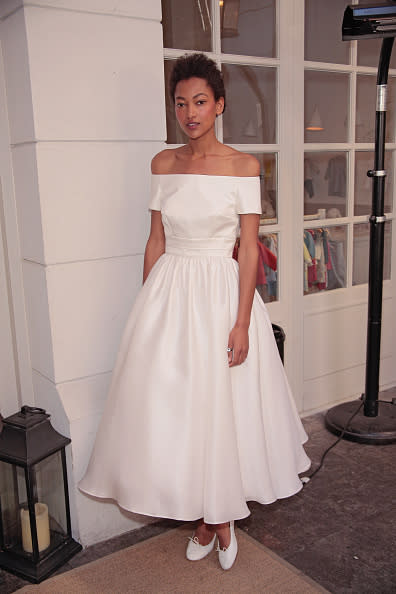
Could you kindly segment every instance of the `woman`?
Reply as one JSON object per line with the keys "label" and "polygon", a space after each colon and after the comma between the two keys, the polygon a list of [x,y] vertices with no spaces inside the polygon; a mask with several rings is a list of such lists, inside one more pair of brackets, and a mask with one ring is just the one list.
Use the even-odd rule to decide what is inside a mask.
{"label": "woman", "polygon": [[[264,304],[255,292],[258,253],[257,244],[260,208],[259,164],[257,160],[220,143],[215,137],[215,120],[225,109],[225,93],[222,77],[214,62],[201,53],[177,59],[172,75],[170,89],[179,125],[189,140],[185,146],[160,152],[152,161],[151,229],[144,258],[144,284],[133,307],[122,339],[102,420],[86,475],[79,487],[91,495],[115,499],[123,508],[142,514],[188,521],[198,520],[195,533],[187,545],[187,559],[200,560],[213,549],[217,537],[220,566],[229,570],[238,552],[233,521],[249,515],[247,500],[270,503],[278,498],[290,496],[302,488],[298,475],[310,466],[302,446],[306,437],[292,399]],[[231,257],[238,230],[240,228],[239,266]]]}

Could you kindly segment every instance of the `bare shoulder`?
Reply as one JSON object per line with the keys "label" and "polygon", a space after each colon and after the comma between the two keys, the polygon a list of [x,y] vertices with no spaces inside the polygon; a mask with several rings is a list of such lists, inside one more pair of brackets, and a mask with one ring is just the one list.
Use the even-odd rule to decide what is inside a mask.
{"label": "bare shoulder", "polygon": [[165,149],[154,156],[151,162],[151,172],[154,174],[166,174],[170,172],[174,163],[176,157],[175,153],[177,149]]}
{"label": "bare shoulder", "polygon": [[238,177],[254,177],[260,175],[260,164],[256,157],[252,155],[237,151],[235,153],[233,160],[233,174]]}

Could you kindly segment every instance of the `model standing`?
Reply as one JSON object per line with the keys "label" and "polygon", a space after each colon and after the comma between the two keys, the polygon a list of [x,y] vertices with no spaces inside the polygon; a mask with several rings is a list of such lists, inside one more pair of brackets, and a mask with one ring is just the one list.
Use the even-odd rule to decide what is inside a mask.
{"label": "model standing", "polygon": [[[265,306],[255,290],[260,199],[259,163],[255,158],[219,143],[215,135],[215,120],[225,109],[225,93],[221,74],[214,62],[201,53],[177,59],[172,76],[170,90],[179,124],[189,142],[180,148],[161,151],[152,161],[151,229],[145,253],[144,283],[129,317],[121,343],[102,420],[86,475],[80,484],[82,490],[94,496],[112,498],[123,508],[141,514],[197,522],[195,533],[188,543],[187,556],[190,560],[202,559],[212,550],[217,539],[220,565],[226,570],[231,567],[238,552],[233,522],[250,514],[246,501],[252,500],[265,504],[296,493],[303,486],[297,474],[306,470],[310,464],[302,446],[306,436],[298,416],[279,355]],[[231,257],[238,232],[240,235],[239,266]]]}

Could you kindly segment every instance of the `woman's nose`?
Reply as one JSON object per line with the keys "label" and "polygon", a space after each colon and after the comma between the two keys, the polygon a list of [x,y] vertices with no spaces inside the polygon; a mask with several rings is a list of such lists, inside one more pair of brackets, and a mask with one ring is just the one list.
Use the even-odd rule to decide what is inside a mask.
{"label": "woman's nose", "polygon": [[187,117],[190,119],[192,119],[195,114],[195,105],[193,104],[189,104],[187,107]]}

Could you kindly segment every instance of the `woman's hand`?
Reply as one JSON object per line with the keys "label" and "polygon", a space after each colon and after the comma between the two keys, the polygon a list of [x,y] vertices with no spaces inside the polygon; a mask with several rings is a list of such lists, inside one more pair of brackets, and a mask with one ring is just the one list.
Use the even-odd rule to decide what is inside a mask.
{"label": "woman's hand", "polygon": [[228,349],[232,349],[228,353],[228,358],[229,368],[238,365],[244,362],[248,353],[249,347],[248,326],[240,326],[236,325],[231,331],[229,336],[228,345]]}

